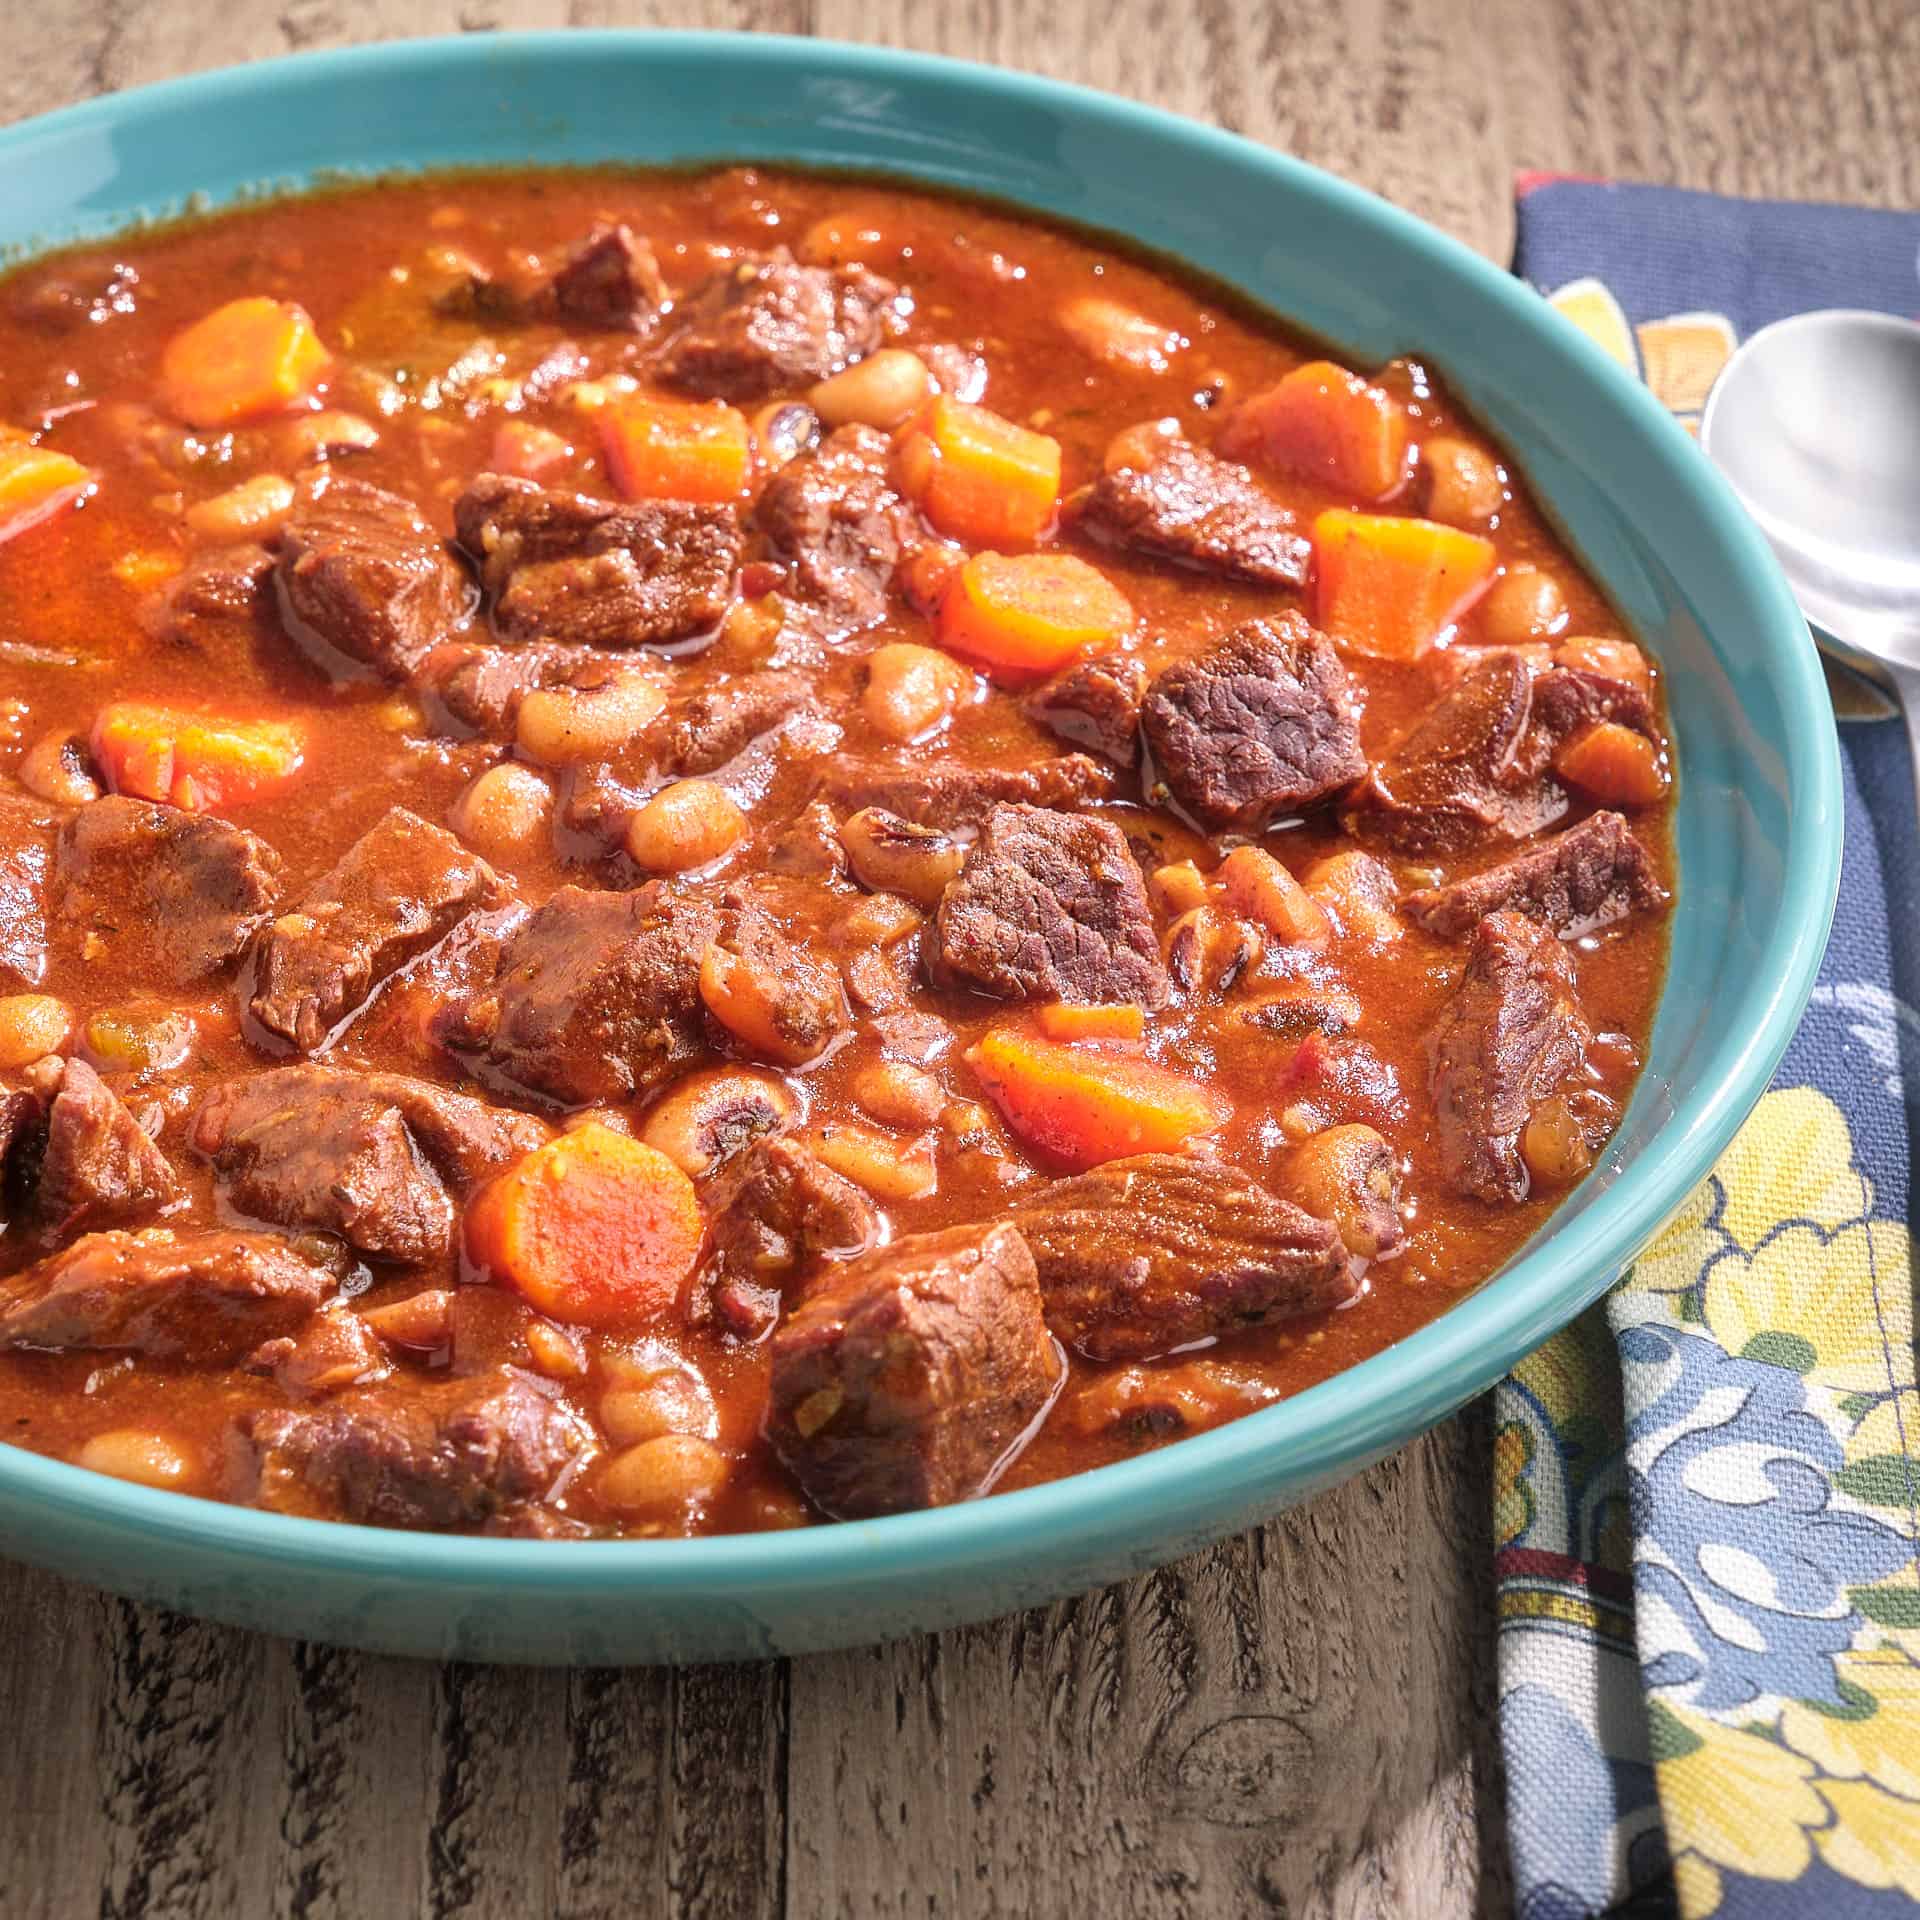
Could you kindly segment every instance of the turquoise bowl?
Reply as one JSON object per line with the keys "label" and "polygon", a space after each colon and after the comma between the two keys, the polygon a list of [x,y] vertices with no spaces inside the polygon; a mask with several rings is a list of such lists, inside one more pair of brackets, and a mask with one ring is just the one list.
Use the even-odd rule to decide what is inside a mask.
{"label": "turquoise bowl", "polygon": [[1220,1430],[1069,1480],[934,1512],[785,1533],[676,1542],[561,1544],[416,1535],[298,1520],[133,1487],[0,1444],[0,1548],[70,1576],[223,1621],[391,1652],[486,1660],[596,1663],[686,1661],[793,1653],[948,1626],[1048,1600],[1162,1563],[1359,1471],[1456,1409],[1603,1292],[1689,1196],[1763,1091],[1808,998],[1829,926],[1842,840],[1836,737],[1810,637],[1764,544],[1694,446],[1651,397],[1518,282],[1428,227],[1350,185],[1245,140],[1115,99],[984,68],[861,48],[759,37],[570,33],[401,44],[263,63],[92,102],[0,133],[0,244],[17,252],[112,231],[139,217],[354,173],[489,163],[778,161],[888,173],[995,196],[1133,238],[1226,280],[1365,364],[1417,352],[1516,454],[1542,500],[1666,668],[1680,765],[1678,897],[1668,981],[1644,1080],[1605,1164],[1497,1277],[1432,1324],[1332,1380]]}

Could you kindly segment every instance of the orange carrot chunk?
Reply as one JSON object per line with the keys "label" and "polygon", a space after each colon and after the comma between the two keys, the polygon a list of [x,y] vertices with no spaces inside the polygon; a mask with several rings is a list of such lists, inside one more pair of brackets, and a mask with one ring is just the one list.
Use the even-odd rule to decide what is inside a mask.
{"label": "orange carrot chunk", "polygon": [[1570,737],[1555,756],[1554,769],[1564,779],[1605,805],[1637,808],[1654,805],[1664,798],[1670,783],[1664,751],[1646,735],[1616,722],[1605,721],[1592,724]]}
{"label": "orange carrot chunk", "polygon": [[96,717],[91,736],[92,755],[114,791],[195,811],[211,810],[253,798],[286,780],[301,766],[305,733],[295,724],[264,720],[231,722],[135,701],[109,704]]}
{"label": "orange carrot chunk", "polygon": [[724,403],[682,402],[637,395],[609,403],[599,414],[604,452],[617,490],[627,499],[664,499],[717,504],[737,500],[746,489],[750,463],[750,432],[743,414]]}
{"label": "orange carrot chunk", "polygon": [[947,536],[978,546],[1026,546],[1036,539],[1051,519],[1059,494],[1062,449],[1054,438],[1022,427],[987,408],[939,396],[904,431],[895,460],[901,490],[919,505],[936,528]]}
{"label": "orange carrot chunk", "polygon": [[1144,1032],[1144,1011],[1137,1003],[1095,1004],[1056,1002],[1041,1005],[1036,1012],[1037,1025],[1048,1039],[1059,1041],[1094,1039],[1141,1040]]}
{"label": "orange carrot chunk", "polygon": [[1350,497],[1370,502],[1382,502],[1398,491],[1407,478],[1409,437],[1406,411],[1387,393],[1334,362],[1307,362],[1283,377],[1277,385],[1248,399],[1222,435],[1222,451],[1236,458],[1256,458],[1279,470],[1313,480]]}
{"label": "orange carrot chunk", "polygon": [[1133,1154],[1183,1151],[1198,1137],[1224,1126],[1233,1109],[1226,1096],[1107,1041],[1068,1046],[1011,1027],[990,1030],[966,1057],[1011,1128],[1025,1141],[1070,1168],[1081,1169]]}
{"label": "orange carrot chunk", "polygon": [[997,678],[1019,681],[1043,676],[1131,631],[1135,617],[1131,603],[1096,568],[1074,556],[1052,552],[1010,556],[989,552],[972,556],[949,582],[935,623],[938,638],[950,650],[978,662]]}
{"label": "orange carrot chunk", "polygon": [[292,410],[313,394],[331,363],[306,311],[296,304],[257,296],[232,300],[174,336],[163,350],[159,393],[166,408],[191,426],[212,428]]}
{"label": "orange carrot chunk", "polygon": [[674,1310],[699,1254],[704,1229],[693,1182],[663,1153],[597,1122],[589,1122],[534,1150],[484,1187],[469,1206],[464,1229],[470,1259],[552,1318],[570,1324],[623,1332],[655,1322]]}
{"label": "orange carrot chunk", "polygon": [[81,498],[96,484],[93,472],[66,454],[38,446],[9,430],[0,443],[0,544],[22,534]]}
{"label": "orange carrot chunk", "polygon": [[1489,587],[1496,561],[1495,547],[1484,538],[1432,521],[1328,509],[1316,517],[1312,528],[1318,625],[1341,647],[1354,653],[1402,661],[1418,660]]}

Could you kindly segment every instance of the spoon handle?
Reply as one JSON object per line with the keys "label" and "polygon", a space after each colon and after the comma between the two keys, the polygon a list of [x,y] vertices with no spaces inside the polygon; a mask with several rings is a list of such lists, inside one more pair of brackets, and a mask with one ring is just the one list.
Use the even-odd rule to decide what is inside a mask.
{"label": "spoon handle", "polygon": [[1917,804],[1920,804],[1920,668],[1900,661],[1887,660],[1882,662],[1883,669],[1891,679],[1902,709],[1912,754]]}

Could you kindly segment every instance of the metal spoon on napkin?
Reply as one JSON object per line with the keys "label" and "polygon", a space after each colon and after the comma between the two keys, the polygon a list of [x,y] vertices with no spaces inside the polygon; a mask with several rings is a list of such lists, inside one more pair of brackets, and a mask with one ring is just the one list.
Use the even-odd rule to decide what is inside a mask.
{"label": "metal spoon on napkin", "polygon": [[1731,484],[1773,547],[1817,639],[1844,659],[1890,681],[1903,707],[1920,783],[1920,324],[1879,312],[1831,309],[1791,317],[1756,332],[1730,359],[1710,394],[1700,425],[1700,443]]}

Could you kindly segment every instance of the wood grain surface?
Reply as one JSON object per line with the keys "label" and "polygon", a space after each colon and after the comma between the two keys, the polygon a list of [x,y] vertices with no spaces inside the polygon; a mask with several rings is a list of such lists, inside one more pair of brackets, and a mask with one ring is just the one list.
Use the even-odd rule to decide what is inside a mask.
{"label": "wood grain surface", "polygon": [[[1508,1912],[1493,1674],[1486,1420],[1477,1410],[1314,1504],[1157,1574],[1042,1611],[932,1639],[783,1663],[670,1672],[530,1672],[389,1661],[203,1626],[0,1564],[0,1916],[5,1920],[210,1920],[794,1915],[1405,1916],[1426,1920]],[[1100,86],[1208,119],[1346,173],[1500,258],[1511,243],[1511,174],[1523,166],[1656,179],[1730,192],[1920,204],[1920,8],[1906,0],[662,0],[70,0],[61,8],[0,8],[0,122],[200,67],[402,34],[575,24],[717,26],[809,33],[965,55]]]}

